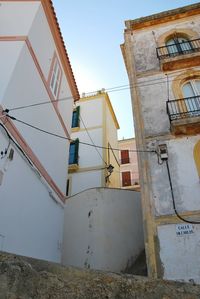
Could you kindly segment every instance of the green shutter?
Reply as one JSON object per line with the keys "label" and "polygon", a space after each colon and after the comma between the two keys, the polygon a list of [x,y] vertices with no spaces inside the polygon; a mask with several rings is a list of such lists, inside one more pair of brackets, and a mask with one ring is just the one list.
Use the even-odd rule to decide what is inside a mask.
{"label": "green shutter", "polygon": [[80,127],[80,107],[79,105],[76,109],[77,117],[77,127]]}
{"label": "green shutter", "polygon": [[75,141],[75,160],[74,158],[75,164],[78,164],[78,159],[79,145],[79,141],[78,137]]}

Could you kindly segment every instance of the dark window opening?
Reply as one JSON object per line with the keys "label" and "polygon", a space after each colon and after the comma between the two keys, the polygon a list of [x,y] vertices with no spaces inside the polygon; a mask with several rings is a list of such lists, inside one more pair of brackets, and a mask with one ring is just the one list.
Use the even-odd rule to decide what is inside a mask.
{"label": "dark window opening", "polygon": [[80,123],[79,117],[80,111],[80,106],[78,106],[73,112],[72,120],[72,124],[71,127],[74,128],[79,127]]}
{"label": "dark window opening", "polygon": [[69,165],[74,164],[78,164],[78,155],[79,143],[79,139],[76,139],[76,140],[70,143],[69,158]]}

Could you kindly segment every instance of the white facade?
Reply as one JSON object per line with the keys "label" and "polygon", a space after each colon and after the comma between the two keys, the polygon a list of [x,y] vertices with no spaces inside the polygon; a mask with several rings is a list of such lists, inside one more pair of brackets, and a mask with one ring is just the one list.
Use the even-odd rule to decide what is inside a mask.
{"label": "white facade", "polygon": [[[79,139],[78,164],[69,166],[69,191],[68,196],[73,195],[89,188],[110,186],[108,187],[120,187],[119,178],[119,152],[115,150],[115,158],[112,151],[107,149],[102,149],[101,147],[111,147],[116,149],[118,148],[117,135],[117,130],[119,126],[108,96],[106,93],[102,92],[94,96],[82,98],[76,103],[76,107],[80,107],[80,118],[79,127],[73,128],[71,136],[73,140]],[[105,178],[108,174],[105,167],[110,164],[114,165],[114,170],[107,182]],[[99,146],[101,148],[95,148],[95,146],[89,146],[81,143],[81,142]]]}
{"label": "white facade", "polygon": [[[0,93],[0,120],[4,128],[0,126],[0,150],[4,152],[8,146],[8,151],[0,162],[0,248],[5,251],[48,260],[59,262],[61,258],[61,252],[64,214],[63,205],[65,198],[69,141],[60,139],[38,131],[3,115],[2,110],[25,106],[38,103],[47,102],[46,104],[17,110],[10,110],[9,115],[44,130],[69,138],[71,129],[71,120],[74,98],[79,96],[69,62],[50,1],[16,1],[10,2],[0,1],[1,6],[0,13],[0,53],[1,69],[0,80],[2,87]],[[56,94],[51,87],[52,77],[57,60],[59,67],[58,86]],[[68,101],[55,102],[55,100],[68,97]],[[9,155],[12,148],[14,152],[13,160]],[[13,140],[9,139],[6,130]]]}
{"label": "white facade", "polygon": [[[167,147],[167,162],[154,152],[139,153],[139,169],[141,176],[141,185],[143,208],[143,216],[145,224],[145,240],[149,274],[154,277],[169,279],[200,282],[200,275],[199,268],[200,224],[194,224],[200,222],[200,188],[198,170],[198,166],[195,162],[195,146],[200,142],[200,136],[199,121],[200,109],[190,113],[187,107],[185,117],[180,107],[181,103],[185,102],[187,106],[188,100],[183,91],[183,85],[192,80],[200,80],[200,51],[193,45],[189,51],[181,51],[170,56],[158,59],[155,48],[165,47],[168,40],[174,37],[181,36],[188,39],[191,46],[194,41],[199,43],[200,34],[199,3],[193,5],[143,18],[126,22],[125,42],[122,48],[131,85],[135,85],[132,91],[133,110],[135,123],[136,139],[138,149],[148,151],[159,151],[159,146],[163,144]],[[170,120],[166,108],[168,99],[174,103],[178,103],[177,120]],[[193,103],[199,102],[200,93],[192,97]],[[196,158],[197,161],[200,155],[198,151]],[[170,169],[168,174],[167,163]]]}
{"label": "white facade", "polygon": [[123,190],[108,188],[94,188],[83,192],[69,198],[66,203],[65,208],[64,238],[63,249],[63,264],[84,268],[87,268],[118,272],[126,270],[134,264],[134,262],[144,247],[141,206],[140,193],[133,191]]}

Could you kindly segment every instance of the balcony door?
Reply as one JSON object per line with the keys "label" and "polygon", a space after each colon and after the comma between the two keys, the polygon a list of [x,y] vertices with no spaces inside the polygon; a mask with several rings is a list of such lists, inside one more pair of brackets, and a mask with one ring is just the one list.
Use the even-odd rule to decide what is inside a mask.
{"label": "balcony door", "polygon": [[183,94],[187,111],[191,113],[193,115],[200,115],[200,79],[196,80],[191,80],[185,83],[182,87]]}
{"label": "balcony door", "polygon": [[192,46],[190,41],[187,39],[183,37],[176,37],[169,39],[166,43],[167,49],[170,56],[174,56],[178,54],[183,54],[191,51],[192,50]]}

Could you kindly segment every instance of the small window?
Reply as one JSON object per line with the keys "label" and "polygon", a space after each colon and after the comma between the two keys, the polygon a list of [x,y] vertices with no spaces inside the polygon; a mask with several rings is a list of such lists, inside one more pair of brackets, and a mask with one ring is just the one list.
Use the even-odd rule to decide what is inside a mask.
{"label": "small window", "polygon": [[79,117],[80,111],[80,106],[78,106],[73,112],[72,120],[72,124],[71,127],[74,128],[79,127],[80,125],[80,121]]}
{"label": "small window", "polygon": [[58,94],[61,81],[61,70],[57,57],[55,57],[54,63],[51,76],[50,83],[50,87],[52,92],[56,99],[58,96]]}
{"label": "small window", "polygon": [[69,158],[69,165],[76,164],[78,164],[78,157],[79,143],[79,139],[76,139],[76,140],[70,143]]}
{"label": "small window", "polygon": [[129,154],[129,150],[121,150],[121,164],[125,164],[130,163]]}
{"label": "small window", "polygon": [[131,186],[131,175],[130,171],[125,171],[127,172],[122,172],[122,185],[123,187],[127,186]]}

